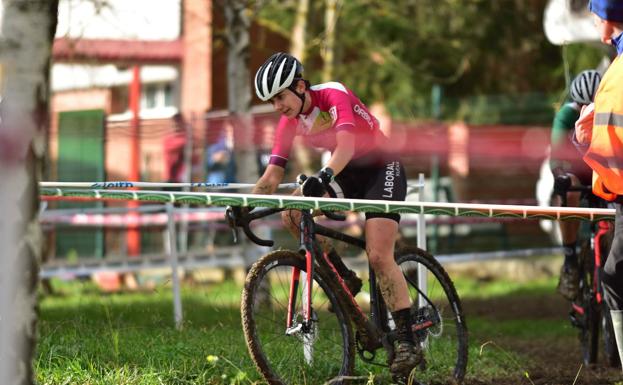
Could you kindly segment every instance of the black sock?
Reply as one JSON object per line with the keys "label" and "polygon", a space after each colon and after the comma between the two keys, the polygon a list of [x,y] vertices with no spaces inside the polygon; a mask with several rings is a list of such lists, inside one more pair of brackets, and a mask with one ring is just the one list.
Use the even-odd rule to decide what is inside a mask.
{"label": "black sock", "polygon": [[412,343],[414,342],[414,337],[412,329],[413,323],[414,323],[410,313],[410,308],[406,308],[391,313],[393,319],[396,326],[396,341],[404,341]]}
{"label": "black sock", "polygon": [[564,261],[564,265],[566,266],[573,267],[577,267],[578,264],[576,250],[576,242],[572,242],[574,243],[563,244]]}

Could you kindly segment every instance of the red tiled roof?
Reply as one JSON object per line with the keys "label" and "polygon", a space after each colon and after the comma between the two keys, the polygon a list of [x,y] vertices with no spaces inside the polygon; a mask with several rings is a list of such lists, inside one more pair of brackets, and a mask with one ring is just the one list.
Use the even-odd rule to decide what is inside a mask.
{"label": "red tiled roof", "polygon": [[182,44],[181,40],[163,41],[129,40],[101,39],[80,39],[58,38],[54,40],[53,49],[53,58],[55,62],[82,61],[117,62],[162,63],[180,62],[183,55]]}

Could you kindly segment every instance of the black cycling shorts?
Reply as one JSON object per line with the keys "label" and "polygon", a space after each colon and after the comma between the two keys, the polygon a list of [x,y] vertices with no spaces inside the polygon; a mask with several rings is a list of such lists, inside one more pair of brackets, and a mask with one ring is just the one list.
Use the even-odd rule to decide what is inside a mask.
{"label": "black cycling shorts", "polygon": [[[403,165],[399,158],[394,155],[374,153],[351,161],[335,178],[330,186],[333,191],[329,191],[330,195],[339,198],[364,199],[398,201],[404,201],[406,197],[407,185],[407,180]],[[391,219],[399,223],[401,214],[393,213],[371,213],[366,213],[366,219],[375,218],[386,218]]]}

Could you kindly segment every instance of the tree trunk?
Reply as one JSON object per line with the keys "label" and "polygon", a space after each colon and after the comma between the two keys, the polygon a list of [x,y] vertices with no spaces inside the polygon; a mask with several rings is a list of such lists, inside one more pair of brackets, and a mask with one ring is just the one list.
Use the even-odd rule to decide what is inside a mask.
{"label": "tree trunk", "polygon": [[[306,42],[307,22],[309,10],[309,0],[299,0],[298,2],[296,14],[292,31],[291,46],[290,50],[291,54],[303,63],[305,62],[307,45]],[[314,172],[313,161],[313,155],[310,149],[302,145],[295,142],[295,146],[291,152],[291,156],[296,160],[300,167],[301,172],[308,175]]]}
{"label": "tree trunk", "polygon": [[326,0],[325,19],[325,37],[322,52],[321,50],[324,63],[322,75],[323,82],[333,81],[334,63],[335,39],[335,31],[337,23],[337,14],[338,0]]}
{"label": "tree trunk", "polygon": [[234,129],[234,148],[237,170],[237,181],[243,183],[254,183],[258,178],[258,172],[254,142],[254,129],[250,112],[251,92],[249,66],[249,34],[250,22],[248,1],[241,0],[224,1],[224,9],[226,24],[228,51],[227,61],[228,107]]}
{"label": "tree trunk", "polygon": [[0,106],[0,211],[0,243],[1,247],[0,292],[0,384],[33,384],[32,360],[36,336],[36,285],[38,278],[38,261],[42,254],[42,235],[37,216],[39,200],[37,184],[46,148],[46,131],[48,122],[49,76],[49,62],[53,37],[56,28],[58,0],[23,1],[2,0],[0,7],[0,92],[2,99]]}
{"label": "tree trunk", "polygon": [[301,62],[305,62],[306,54],[306,40],[307,22],[309,10],[309,0],[299,0],[298,3],[294,24],[292,31],[291,46],[290,50],[292,55],[299,59]]}

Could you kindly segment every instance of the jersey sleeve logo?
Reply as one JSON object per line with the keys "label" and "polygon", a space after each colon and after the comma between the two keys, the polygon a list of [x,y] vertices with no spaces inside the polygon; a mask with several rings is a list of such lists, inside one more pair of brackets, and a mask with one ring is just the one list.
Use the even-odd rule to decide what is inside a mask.
{"label": "jersey sleeve logo", "polygon": [[333,122],[334,124],[338,119],[338,117],[337,106],[332,106],[329,110],[330,115]]}

